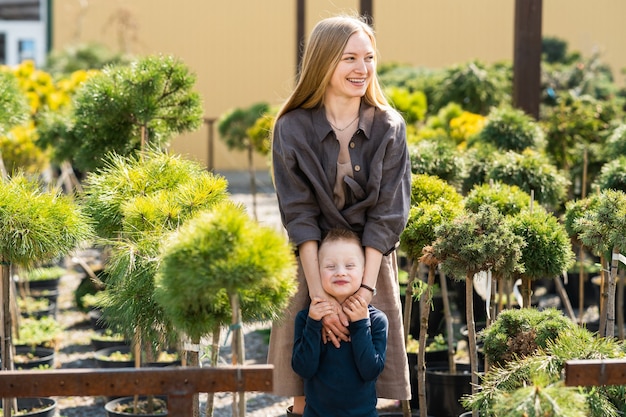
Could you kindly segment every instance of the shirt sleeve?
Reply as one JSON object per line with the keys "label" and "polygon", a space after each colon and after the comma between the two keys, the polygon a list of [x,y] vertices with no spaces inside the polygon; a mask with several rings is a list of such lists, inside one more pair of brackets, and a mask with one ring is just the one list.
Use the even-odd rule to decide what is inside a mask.
{"label": "shirt sleeve", "polygon": [[360,375],[365,381],[375,380],[383,370],[385,364],[386,354],[388,321],[386,315],[381,311],[370,308],[370,318],[361,320],[351,323],[349,327],[350,331],[352,347],[356,365]]}
{"label": "shirt sleeve", "polygon": [[294,342],[292,358],[292,370],[305,379],[310,379],[316,374],[319,365],[321,350],[321,335],[322,323],[308,317],[308,310],[303,310],[298,313],[295,322],[295,327]]}
{"label": "shirt sleeve", "polygon": [[[377,203],[370,208],[367,213],[367,221],[365,225],[362,240],[363,245],[375,248],[386,254],[394,250],[407,221],[410,207],[411,185],[411,175],[410,160],[406,136],[406,125],[401,117],[392,113],[391,121],[383,135],[382,143],[386,145],[383,150],[384,154],[380,155],[380,168],[372,167],[373,184],[379,183],[379,193]],[[376,190],[367,190],[373,192]]]}
{"label": "shirt sleeve", "polygon": [[307,152],[306,148],[297,145],[298,140],[305,141],[304,137],[298,139],[298,132],[303,127],[291,122],[287,114],[276,121],[272,146],[272,164],[275,188],[279,204],[282,222],[291,240],[296,246],[306,241],[322,239],[318,220],[320,213],[320,208],[312,190],[312,186],[306,174],[298,162],[298,152]]}

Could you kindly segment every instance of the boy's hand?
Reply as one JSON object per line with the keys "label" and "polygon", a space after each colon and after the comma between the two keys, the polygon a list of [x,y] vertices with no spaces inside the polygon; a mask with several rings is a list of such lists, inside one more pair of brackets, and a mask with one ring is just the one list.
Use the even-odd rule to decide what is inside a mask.
{"label": "boy's hand", "polygon": [[328,315],[335,314],[336,310],[334,306],[329,302],[319,297],[314,297],[310,304],[309,313],[309,317],[317,321],[321,321],[324,317]]}
{"label": "boy's hand", "polygon": [[343,310],[349,318],[352,323],[359,320],[365,319],[369,317],[368,304],[366,300],[361,296],[356,294],[349,297],[343,304]]}

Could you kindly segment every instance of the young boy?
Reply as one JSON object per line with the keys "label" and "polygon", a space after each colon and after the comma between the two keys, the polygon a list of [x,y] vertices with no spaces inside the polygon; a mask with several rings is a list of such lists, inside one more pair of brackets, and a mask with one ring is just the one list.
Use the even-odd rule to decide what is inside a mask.
{"label": "young boy", "polygon": [[378,417],[376,409],[377,397],[375,387],[376,380],[384,368],[386,352],[388,321],[384,313],[367,304],[363,298],[355,293],[361,287],[364,270],[364,252],[358,236],[349,230],[334,229],[329,232],[320,245],[318,256],[322,286],[326,293],[338,300],[349,319],[350,341],[341,343],[339,349],[330,343],[322,343],[322,318],[326,315],[335,313],[330,303],[320,298],[313,299],[309,308],[299,312],[295,321],[295,333],[292,363],[293,370],[304,379],[304,390],[306,401],[303,417],[346,417],[350,416],[369,417]]}

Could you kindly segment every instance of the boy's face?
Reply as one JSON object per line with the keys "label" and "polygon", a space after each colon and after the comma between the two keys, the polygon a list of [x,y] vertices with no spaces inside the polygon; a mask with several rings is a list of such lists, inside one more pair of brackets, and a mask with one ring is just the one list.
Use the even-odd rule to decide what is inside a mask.
{"label": "boy's face", "polygon": [[321,281],[322,286],[325,291],[337,299],[337,301],[342,302],[348,297],[355,293],[360,287],[364,271],[364,256],[362,247],[355,242],[342,240],[323,243],[319,251],[319,258]]}

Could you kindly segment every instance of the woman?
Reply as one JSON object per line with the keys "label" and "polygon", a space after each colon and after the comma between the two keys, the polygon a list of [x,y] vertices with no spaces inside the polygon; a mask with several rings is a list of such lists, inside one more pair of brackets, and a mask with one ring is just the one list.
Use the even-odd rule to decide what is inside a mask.
{"label": "woman", "polygon": [[[376,43],[372,28],[357,18],[340,16],[321,20],[313,30],[304,53],[299,82],[277,115],[272,144],[273,171],[281,218],[291,241],[297,248],[299,264],[299,289],[282,321],[274,324],[271,334],[268,362],[274,365],[274,392],[279,395],[294,396],[293,414],[301,414],[304,408],[302,381],[290,368],[294,333],[294,317],[316,297],[333,300],[322,288],[317,257],[318,245],[324,233],[332,228],[349,228],[359,235],[365,250],[365,270],[362,287],[356,292],[369,303],[386,313],[389,320],[388,348],[385,369],[377,381],[378,397],[403,400],[410,398],[409,370],[405,351],[397,276],[395,247],[406,224],[410,203],[410,164],[406,140],[406,126],[401,116],[389,106],[380,86],[376,72]],[[337,346],[349,341],[347,318],[335,300],[336,315],[323,320],[324,340]]]}

